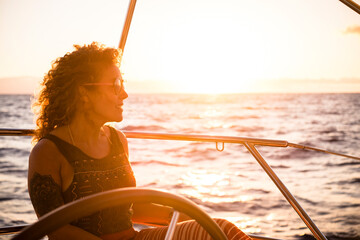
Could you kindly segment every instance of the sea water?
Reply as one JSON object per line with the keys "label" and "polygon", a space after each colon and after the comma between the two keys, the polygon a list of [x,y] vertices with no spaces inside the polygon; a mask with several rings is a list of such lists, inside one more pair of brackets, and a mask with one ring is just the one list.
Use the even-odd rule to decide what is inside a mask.
{"label": "sea water", "polygon": [[[117,128],[127,131],[186,134],[198,134],[275,139],[327,149],[360,157],[360,94],[238,94],[216,95],[166,94],[131,94],[124,104],[124,121],[116,124]],[[133,139],[128,139],[131,163],[134,170],[138,186],[163,189],[188,197],[200,206],[212,216],[225,218],[233,222],[247,233],[289,239],[297,239],[308,238],[311,233],[256,161],[247,151],[245,147],[239,144],[224,144],[224,151],[217,151],[215,143]],[[330,239],[360,239],[360,161],[312,151],[289,148],[258,147],[259,151],[324,234]],[[28,156],[31,149],[31,138],[22,136],[0,136],[0,226],[28,224],[36,220],[27,191],[27,178]],[[30,95],[0,95],[0,128],[34,128]]]}

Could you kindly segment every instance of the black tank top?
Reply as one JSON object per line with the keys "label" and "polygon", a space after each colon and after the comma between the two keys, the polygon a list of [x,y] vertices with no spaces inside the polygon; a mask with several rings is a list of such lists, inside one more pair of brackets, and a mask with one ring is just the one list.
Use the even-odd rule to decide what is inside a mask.
{"label": "black tank top", "polygon": [[[62,193],[65,204],[86,196],[101,192],[118,188],[136,186],[136,183],[133,172],[124,149],[115,129],[109,126],[111,134],[110,138],[111,142],[111,148],[110,152],[106,157],[99,159],[92,158],[75,146],[53,135],[49,134],[43,138],[53,141],[61,153],[73,167],[74,173],[74,177],[72,182],[65,192]],[[132,228],[131,215],[132,217],[131,203],[125,205],[121,205],[117,207],[102,210],[91,215],[78,219],[70,224],[81,228],[95,235],[99,236],[118,232]]]}

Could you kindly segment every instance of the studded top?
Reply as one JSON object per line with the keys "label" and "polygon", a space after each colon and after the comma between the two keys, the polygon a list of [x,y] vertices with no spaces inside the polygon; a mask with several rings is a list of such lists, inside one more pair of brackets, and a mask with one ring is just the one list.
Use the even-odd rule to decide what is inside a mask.
{"label": "studded top", "polygon": [[[62,193],[65,204],[92,194],[123,187],[131,187],[136,186],[135,178],[127,156],[115,129],[109,126],[111,134],[111,148],[110,152],[106,157],[99,159],[91,157],[75,146],[55,136],[50,134],[44,137],[54,142],[57,147],[73,168],[74,172],[74,176],[72,182],[65,192]],[[131,204],[127,204],[116,207],[102,210],[91,215],[78,219],[70,224],[81,228],[95,235],[99,236],[118,232],[132,228],[131,215],[132,217]]]}

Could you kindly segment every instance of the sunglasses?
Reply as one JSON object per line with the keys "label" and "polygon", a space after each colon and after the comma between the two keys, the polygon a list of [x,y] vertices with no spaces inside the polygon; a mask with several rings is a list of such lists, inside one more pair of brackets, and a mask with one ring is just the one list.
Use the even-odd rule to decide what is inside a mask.
{"label": "sunglasses", "polygon": [[124,82],[125,82],[122,78],[118,78],[113,82],[115,83],[87,83],[80,85],[83,86],[113,86],[114,91],[115,95],[120,95],[121,92],[124,88]]}

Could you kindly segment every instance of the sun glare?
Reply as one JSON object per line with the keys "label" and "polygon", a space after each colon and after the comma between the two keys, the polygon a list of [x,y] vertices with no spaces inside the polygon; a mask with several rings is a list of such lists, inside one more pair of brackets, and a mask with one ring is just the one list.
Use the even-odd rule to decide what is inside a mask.
{"label": "sun glare", "polygon": [[[124,66],[133,80],[140,81],[158,81],[165,92],[218,94],[223,93],[278,92],[315,92],[324,90],[329,91],[345,91],[352,88],[347,85],[340,89],[336,86],[331,85],[331,79],[353,78],[359,69],[350,64],[356,62],[358,46],[355,34],[345,35],[341,32],[352,22],[348,20],[331,26],[324,21],[318,21],[317,15],[303,21],[302,16],[309,9],[309,5],[291,1],[281,1],[282,7],[267,11],[273,4],[266,1],[225,1],[221,3],[207,2],[206,6],[195,5],[197,1],[186,1],[176,1],[175,5],[169,3],[169,10],[158,14],[147,15],[146,21],[142,21],[140,25],[145,25],[142,34],[130,39],[127,52],[134,53],[132,69],[125,63],[130,60],[129,56],[124,57]],[[346,64],[346,71],[340,72],[340,62],[333,59],[343,59]],[[324,79],[324,88],[313,84],[315,79]],[[152,91],[161,89],[150,85],[146,88]],[[302,7],[296,11],[283,11],[283,9],[297,9],[293,6]],[[135,33],[141,27],[135,24],[133,29]],[[318,29],[322,29],[323,36],[318,34]],[[344,46],[352,46],[350,51]],[[192,8],[187,7],[191,3]]]}
{"label": "sun glare", "polygon": [[188,173],[181,181],[181,183],[187,186],[191,186],[191,188],[182,189],[181,193],[185,195],[195,197],[199,199],[204,202],[214,203],[237,202],[247,202],[253,200],[253,197],[249,195],[244,195],[240,196],[234,195],[229,195],[230,193],[223,190],[230,184],[230,177],[226,173],[210,172],[203,170],[196,170]]}
{"label": "sun glare", "polygon": [[176,28],[171,29],[164,34],[163,39],[161,56],[163,73],[163,78],[176,83],[178,90],[191,93],[218,93],[247,92],[252,90],[256,84],[257,79],[263,78],[263,58],[259,58],[264,52],[261,41],[262,37],[255,34],[251,35],[245,34],[241,31],[234,31],[235,27],[233,22],[222,19],[220,22],[212,19],[201,20],[191,24],[182,22],[177,24]]}

